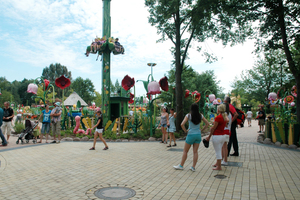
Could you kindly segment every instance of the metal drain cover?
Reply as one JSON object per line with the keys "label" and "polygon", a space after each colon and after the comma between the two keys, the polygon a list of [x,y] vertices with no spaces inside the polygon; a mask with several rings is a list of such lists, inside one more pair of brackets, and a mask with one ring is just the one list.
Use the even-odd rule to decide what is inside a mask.
{"label": "metal drain cover", "polygon": [[168,148],[168,151],[172,151],[183,152],[183,149],[174,148],[170,148],[169,150]]}
{"label": "metal drain cover", "polygon": [[127,199],[135,196],[136,194],[135,190],[129,188],[123,187],[105,187],[107,188],[102,188],[95,191],[94,195],[99,198],[101,199],[116,200],[123,199]]}
{"label": "metal drain cover", "polygon": [[228,176],[218,174],[213,177],[220,179],[224,179]]}

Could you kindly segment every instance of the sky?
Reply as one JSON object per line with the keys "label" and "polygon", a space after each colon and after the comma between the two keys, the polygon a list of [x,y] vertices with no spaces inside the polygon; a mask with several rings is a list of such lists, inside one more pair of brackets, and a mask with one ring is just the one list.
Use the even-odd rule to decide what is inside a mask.
{"label": "sky", "polygon": [[[9,81],[28,79],[34,79],[41,76],[43,68],[47,67],[52,63],[59,63],[66,66],[72,73],[73,80],[78,77],[91,79],[97,92],[101,92],[101,60],[96,61],[96,55],[92,54],[88,57],[84,55],[86,48],[96,36],[102,36],[102,0],[8,0],[0,0],[0,76],[4,76]],[[158,63],[153,69],[154,79],[158,81],[171,69],[172,56],[170,50],[173,44],[169,41],[161,43],[155,42],[161,37],[157,33],[157,29],[148,23],[149,14],[143,0],[111,0],[111,37],[119,38],[119,42],[125,47],[125,55],[111,55],[111,79],[114,84],[117,79],[120,83],[126,74],[138,80],[146,80],[151,71],[147,63]],[[253,67],[255,61],[254,48],[254,41],[247,41],[243,44],[231,47],[210,41],[202,43],[192,42],[192,46],[189,50],[189,58],[185,63],[201,73],[207,70],[214,70],[216,77],[220,82],[219,86],[224,88],[224,93],[228,93],[232,89],[230,86],[235,77],[239,77],[242,71]],[[198,45],[203,46],[208,52],[218,56],[219,60],[211,64],[205,63],[205,59],[201,52],[195,51]],[[142,82],[137,82],[136,91],[137,96],[146,94]]]}

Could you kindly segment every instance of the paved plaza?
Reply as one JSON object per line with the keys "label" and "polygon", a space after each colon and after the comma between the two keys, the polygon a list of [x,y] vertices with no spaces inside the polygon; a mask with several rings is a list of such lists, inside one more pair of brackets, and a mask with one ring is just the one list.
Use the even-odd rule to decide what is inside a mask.
{"label": "paved plaza", "polygon": [[[184,141],[177,141],[178,146],[171,149],[157,142],[108,142],[109,150],[103,151],[103,144],[98,141],[95,151],[88,151],[93,142],[62,142],[58,144],[41,144],[12,146],[17,137],[11,137],[8,147],[0,147],[0,199],[20,199],[24,200],[45,199],[99,199],[95,195],[97,190],[103,188],[112,188],[110,195],[115,192],[114,187],[124,187],[132,189],[135,193],[133,199],[215,199],[300,199],[300,152],[296,150],[283,149],[257,143],[256,140],[258,128],[255,121],[252,127],[246,127],[237,129],[240,149],[240,157],[229,157],[229,161],[235,166],[223,167],[223,171],[213,171],[211,165],[215,163],[215,153],[212,145],[207,149],[201,144],[199,150],[199,160],[194,173],[188,169],[192,164],[192,152],[190,151],[183,171],[173,169],[173,165],[178,165],[181,159]],[[226,175],[224,179],[215,178],[216,175]],[[120,191],[127,195],[127,190]],[[115,197],[119,195],[116,191]]]}

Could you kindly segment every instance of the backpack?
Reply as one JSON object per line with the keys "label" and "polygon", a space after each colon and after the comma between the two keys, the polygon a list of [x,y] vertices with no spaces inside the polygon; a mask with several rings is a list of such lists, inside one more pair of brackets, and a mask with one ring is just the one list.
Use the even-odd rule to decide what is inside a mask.
{"label": "backpack", "polygon": [[237,108],[235,108],[237,113],[238,113],[238,116],[236,120],[238,125],[240,125],[242,128],[244,125],[245,117],[245,113],[241,110]]}

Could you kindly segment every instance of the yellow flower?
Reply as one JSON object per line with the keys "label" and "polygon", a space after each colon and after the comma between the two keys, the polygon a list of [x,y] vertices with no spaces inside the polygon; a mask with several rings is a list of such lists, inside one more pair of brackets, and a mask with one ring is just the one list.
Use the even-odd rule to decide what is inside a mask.
{"label": "yellow flower", "polygon": [[109,66],[105,66],[106,69],[109,69]]}

